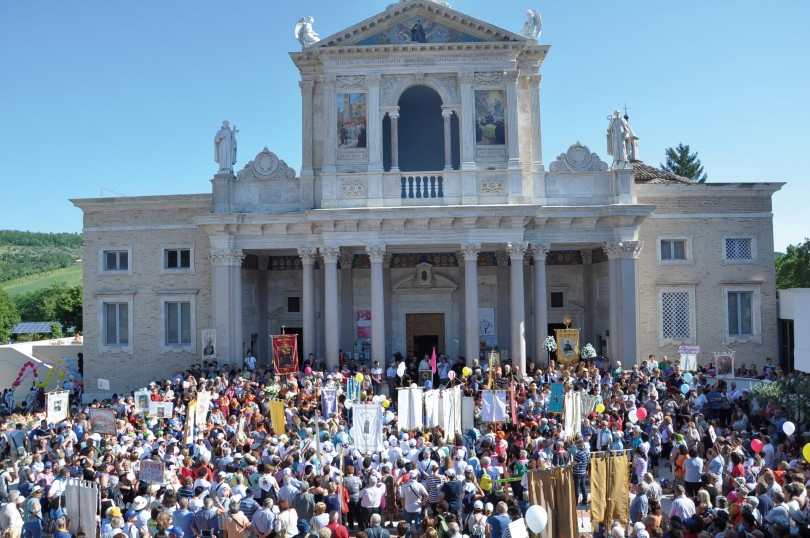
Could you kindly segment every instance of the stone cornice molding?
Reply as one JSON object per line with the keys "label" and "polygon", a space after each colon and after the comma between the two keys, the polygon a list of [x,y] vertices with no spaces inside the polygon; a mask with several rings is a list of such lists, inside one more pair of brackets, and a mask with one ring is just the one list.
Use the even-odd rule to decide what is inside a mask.
{"label": "stone cornice molding", "polygon": [[297,249],[303,265],[313,265],[317,260],[318,256],[318,252],[317,248],[301,247]]}
{"label": "stone cornice molding", "polygon": [[477,262],[478,257],[480,253],[481,247],[481,243],[469,243],[465,244],[462,244],[460,252],[463,257],[465,262]]}
{"label": "stone cornice molding", "polygon": [[532,244],[530,252],[535,261],[546,261],[547,256],[551,249],[549,244]]}
{"label": "stone cornice molding", "polygon": [[375,245],[366,247],[366,252],[370,259],[371,263],[383,263],[386,252],[386,245]]}
{"label": "stone cornice molding", "polygon": [[324,247],[320,249],[320,253],[325,263],[331,263],[336,264],[341,255],[339,247]]}
{"label": "stone cornice molding", "polygon": [[626,241],[622,242],[607,243],[602,247],[609,259],[637,259],[643,247],[643,242],[639,241]]}
{"label": "stone cornice molding", "polygon": [[212,266],[241,267],[243,261],[245,257],[245,255],[241,249],[213,249],[209,251],[208,255]]}
{"label": "stone cornice molding", "polygon": [[506,250],[511,260],[515,261],[522,260],[528,248],[529,244],[526,242],[508,242],[507,245]]}

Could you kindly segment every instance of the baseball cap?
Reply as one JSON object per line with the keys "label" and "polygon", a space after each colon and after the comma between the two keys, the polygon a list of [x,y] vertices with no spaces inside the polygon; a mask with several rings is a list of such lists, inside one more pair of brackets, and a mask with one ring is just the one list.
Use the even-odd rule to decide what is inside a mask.
{"label": "baseball cap", "polygon": [[483,502],[480,500],[476,500],[474,503],[474,509],[477,510],[483,510],[484,506]]}
{"label": "baseball cap", "polygon": [[411,479],[417,479],[419,476],[419,472],[416,470],[411,470],[409,473],[409,475]]}
{"label": "baseball cap", "polygon": [[125,513],[125,519],[129,519],[133,518],[137,516],[137,512],[131,509],[128,509]]}

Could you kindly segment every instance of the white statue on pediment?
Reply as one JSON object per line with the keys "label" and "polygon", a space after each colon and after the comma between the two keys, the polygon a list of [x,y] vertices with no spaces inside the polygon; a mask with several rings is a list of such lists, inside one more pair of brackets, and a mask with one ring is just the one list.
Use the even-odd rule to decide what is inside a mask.
{"label": "white statue on pediment", "polygon": [[621,164],[626,164],[629,160],[629,156],[632,151],[633,143],[633,134],[627,122],[622,116],[620,110],[615,110],[612,116],[607,116],[610,122],[606,133],[607,141],[607,151],[609,155],[613,157],[613,162],[614,168]]}
{"label": "white statue on pediment", "polygon": [[311,46],[320,41],[319,35],[313,31],[314,17],[301,17],[295,27],[294,34],[296,38],[303,47]]}
{"label": "white statue on pediment", "polygon": [[228,121],[223,121],[222,126],[215,136],[215,162],[219,164],[219,172],[232,172],[236,159],[237,146],[236,135],[238,131],[235,126],[230,129]]}
{"label": "white statue on pediment", "polygon": [[522,28],[520,33],[523,36],[530,39],[537,39],[541,35],[542,21],[539,11],[531,9],[526,10],[527,19]]}

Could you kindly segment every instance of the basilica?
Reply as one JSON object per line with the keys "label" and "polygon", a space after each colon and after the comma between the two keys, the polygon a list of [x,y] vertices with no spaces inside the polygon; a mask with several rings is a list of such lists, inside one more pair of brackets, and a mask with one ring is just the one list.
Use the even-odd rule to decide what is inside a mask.
{"label": "basilica", "polygon": [[225,122],[214,137],[215,152],[209,193],[72,200],[84,214],[84,359],[87,396],[92,396],[97,379],[109,380],[111,391],[128,391],[205,359],[239,365],[250,350],[263,365],[272,361],[271,334],[297,334],[299,357],[312,356],[333,369],[342,353],[365,363],[385,363],[396,353],[419,356],[433,351],[471,361],[494,350],[515,365],[548,361],[544,340],[566,326],[580,329],[579,346],[592,345],[596,352],[629,367],[652,354],[676,358],[684,345],[697,352],[698,363],[709,363],[714,352],[731,350],[742,363],[762,363],[777,351],[776,306],[771,199],[782,183],[696,183],[640,161],[639,136],[622,113],[605,110],[606,147],[589,148],[575,141],[543,155],[541,101],[542,64],[550,48],[540,42],[540,14],[529,10],[523,30],[508,31],[432,0],[402,0],[351,27],[320,39],[307,18],[295,27],[301,48],[289,55],[300,73],[301,108],[301,170],[292,169],[272,148],[236,148],[237,132]]}

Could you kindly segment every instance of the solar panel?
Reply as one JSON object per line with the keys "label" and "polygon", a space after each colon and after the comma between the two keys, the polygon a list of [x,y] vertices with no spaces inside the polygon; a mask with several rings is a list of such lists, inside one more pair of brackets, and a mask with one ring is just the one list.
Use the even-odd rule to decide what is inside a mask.
{"label": "solar panel", "polygon": [[46,334],[51,332],[51,326],[52,322],[22,322],[13,326],[12,330],[12,334]]}

